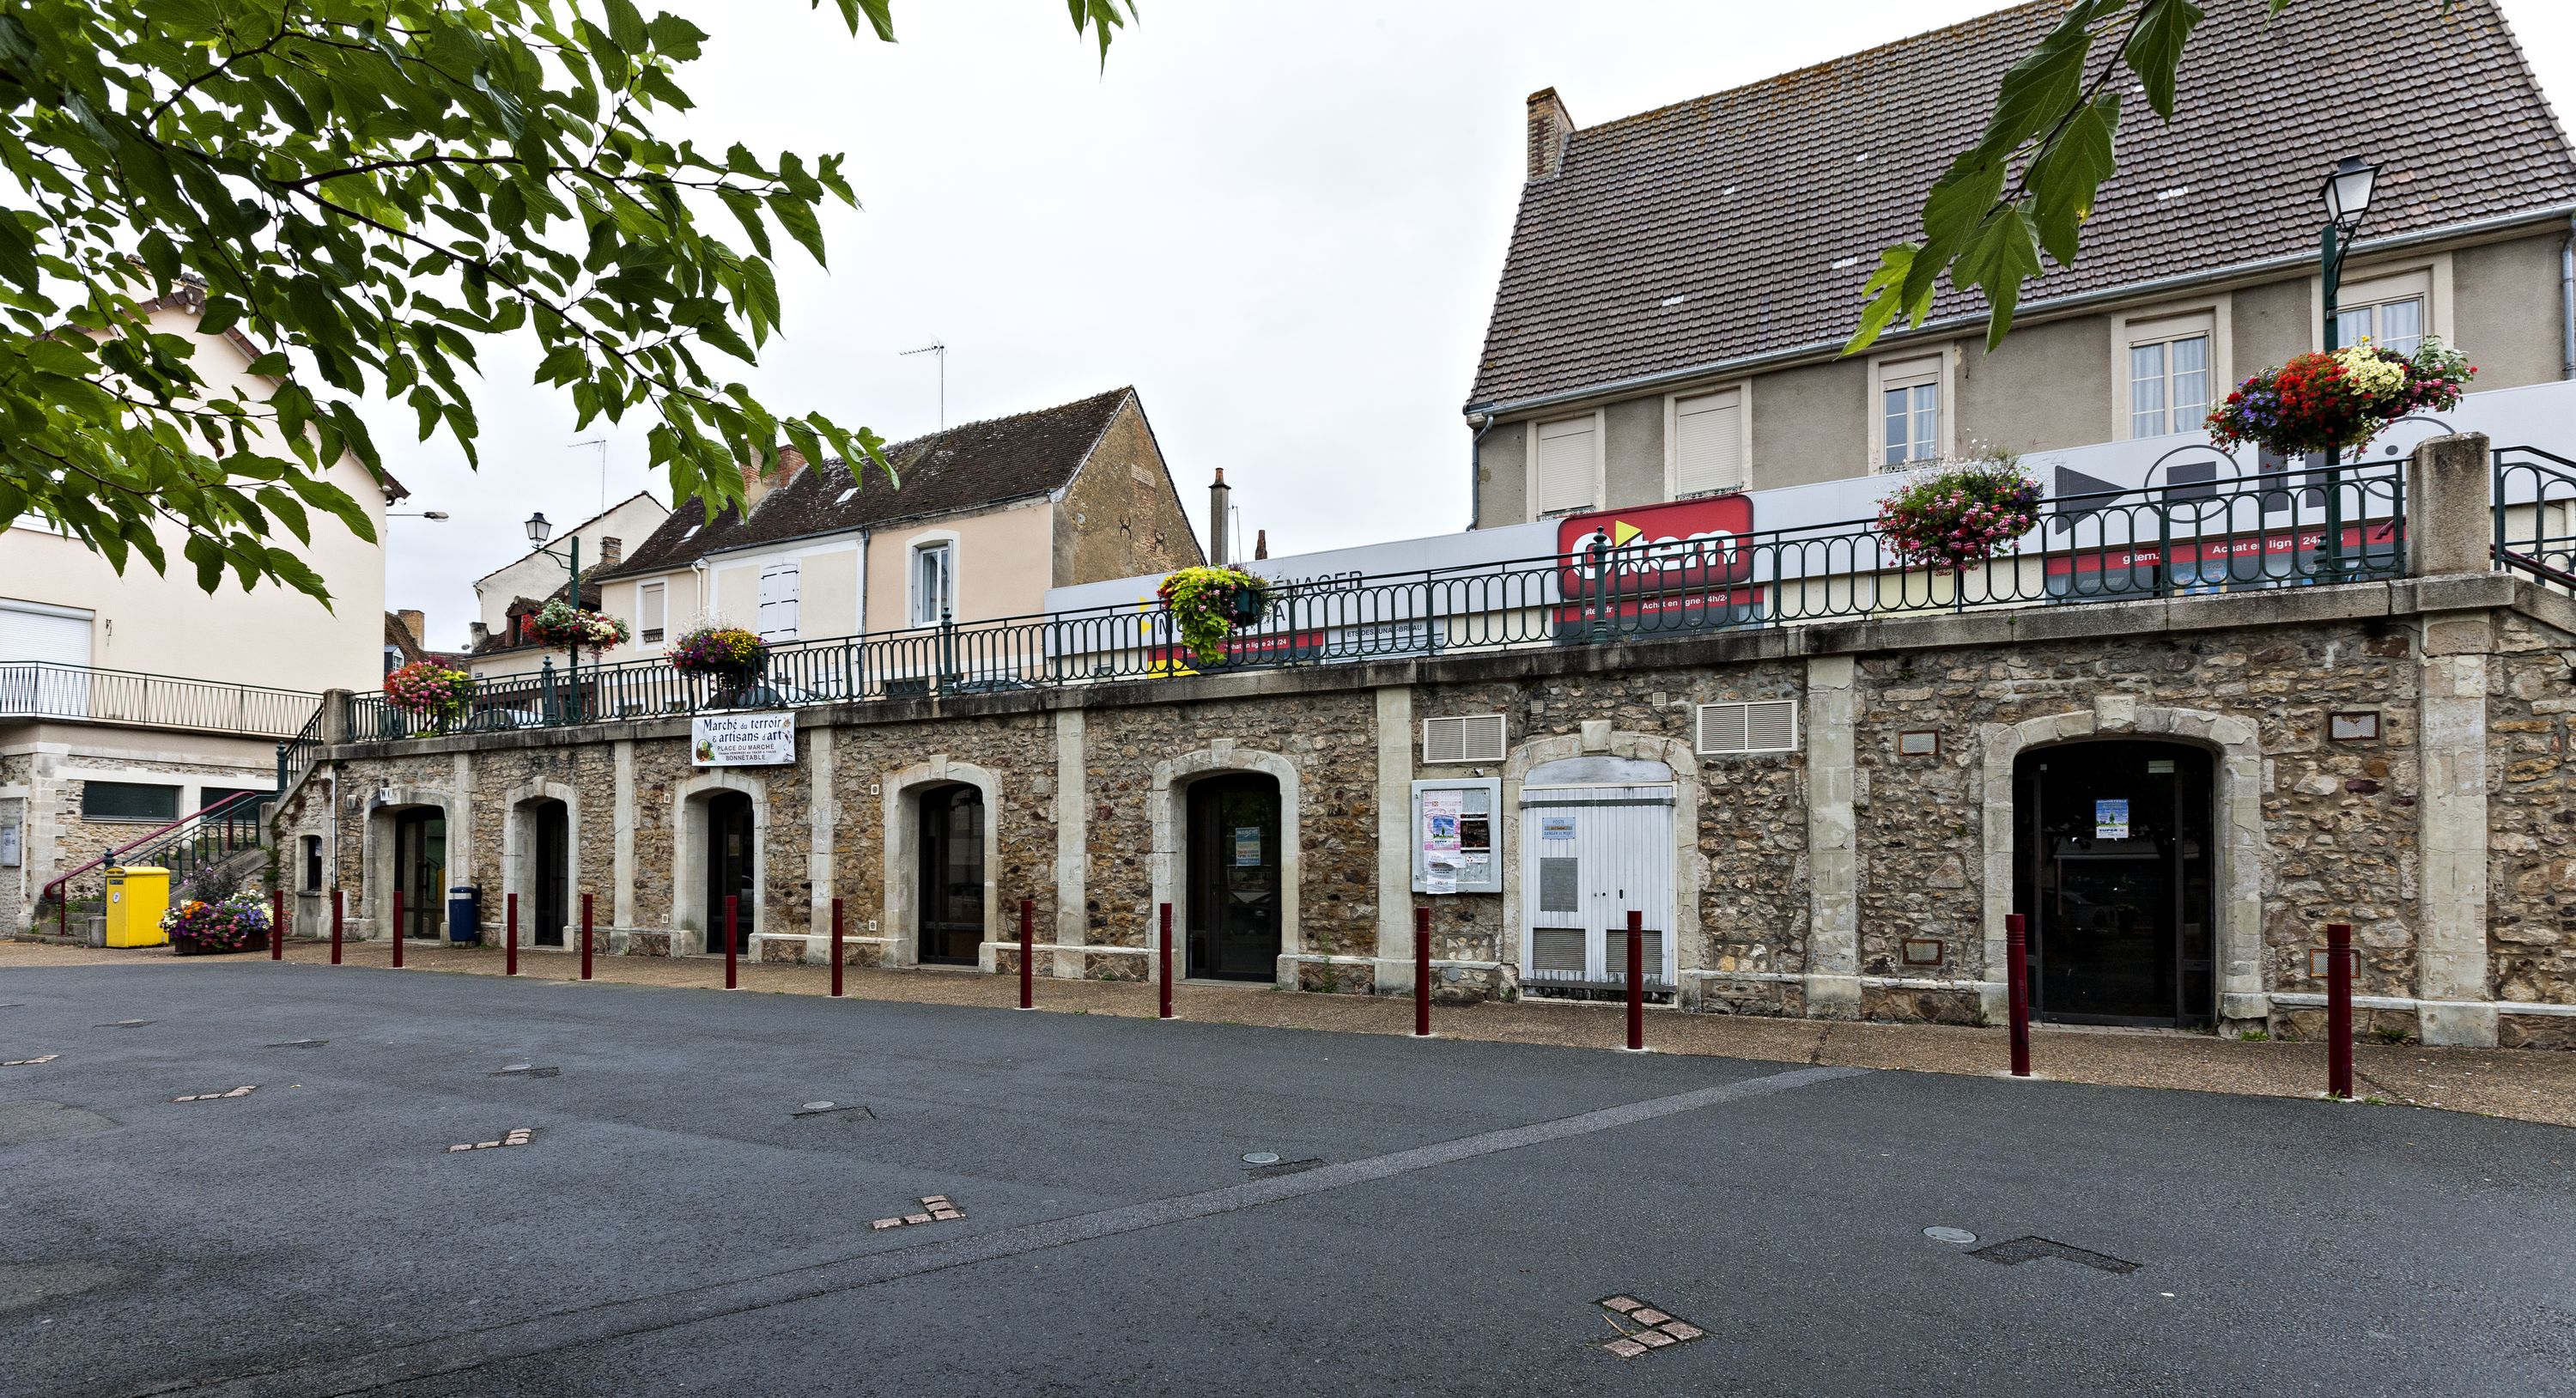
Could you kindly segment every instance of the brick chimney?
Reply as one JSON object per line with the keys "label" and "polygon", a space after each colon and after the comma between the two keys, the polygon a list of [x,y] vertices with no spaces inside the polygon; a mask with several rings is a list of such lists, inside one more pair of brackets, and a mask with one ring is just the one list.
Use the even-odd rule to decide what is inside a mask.
{"label": "brick chimney", "polygon": [[1553,178],[1560,173],[1567,143],[1575,128],[1567,109],[1553,88],[1545,88],[1531,94],[1527,100],[1526,179],[1530,181]]}
{"label": "brick chimney", "polygon": [[598,541],[599,566],[603,567],[617,563],[622,559],[622,539],[615,536],[604,536]]}
{"label": "brick chimney", "polygon": [[1210,566],[1223,567],[1230,562],[1228,534],[1230,506],[1230,488],[1225,482],[1222,467],[1215,469],[1214,481],[1210,489],[1210,523],[1208,552]]}
{"label": "brick chimney", "polygon": [[413,644],[417,647],[426,649],[425,626],[425,612],[418,610],[401,610],[395,613]]}
{"label": "brick chimney", "polygon": [[790,483],[807,463],[803,454],[792,446],[782,444],[778,449],[776,464],[764,475],[754,463],[745,462],[741,469],[744,486],[743,512],[746,517],[756,505],[770,493]]}
{"label": "brick chimney", "polygon": [[1267,560],[1269,556],[1265,528],[1256,531],[1256,543],[1253,557],[1256,561]]}

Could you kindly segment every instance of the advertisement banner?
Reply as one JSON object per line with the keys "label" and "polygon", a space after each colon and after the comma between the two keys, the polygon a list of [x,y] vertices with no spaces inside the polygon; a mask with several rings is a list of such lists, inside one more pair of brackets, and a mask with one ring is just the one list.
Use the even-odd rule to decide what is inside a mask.
{"label": "advertisement banner", "polygon": [[1747,586],[1755,563],[1747,546],[1754,527],[1753,502],[1746,494],[1732,494],[1628,509],[1569,515],[1558,522],[1556,548],[1564,564],[1556,626],[1560,638],[1571,638],[1606,622],[1627,621],[1620,629],[1671,630],[1738,624],[1758,618],[1762,589]]}
{"label": "advertisement banner", "polygon": [[698,767],[790,765],[795,761],[795,721],[793,713],[783,711],[695,716],[692,721],[692,763]]}

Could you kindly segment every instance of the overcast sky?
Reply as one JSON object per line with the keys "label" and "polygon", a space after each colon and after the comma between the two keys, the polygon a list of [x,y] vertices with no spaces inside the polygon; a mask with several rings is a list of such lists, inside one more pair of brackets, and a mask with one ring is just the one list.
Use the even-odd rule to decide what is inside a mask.
{"label": "overcast sky", "polygon": [[[828,4],[665,2],[711,32],[707,56],[681,79],[698,103],[689,134],[764,151],[843,152],[864,209],[825,214],[831,267],[818,271],[790,248],[780,266],[787,328],[752,381],[775,409],[816,410],[895,440],[934,429],[941,413],[936,357],[898,352],[945,342],[947,423],[997,416],[1134,384],[1188,502],[1202,513],[1211,470],[1226,467],[1245,530],[1267,529],[1274,554],[1449,531],[1466,525],[1466,437],[1459,420],[1521,182],[1524,96],[1554,85],[1581,126],[1698,96],[2001,7],[1990,0],[1849,0],[1793,5],[1528,0],[1270,5],[1152,0],[1101,69],[1056,0],[895,0],[899,44],[849,37]],[[404,509],[449,511],[451,521],[391,521],[388,606],[427,611],[432,645],[462,647],[475,578],[525,550],[520,521],[537,508],[562,525],[594,513],[603,494],[599,448],[577,446],[569,400],[527,384],[531,355],[487,353],[480,473],[445,439],[418,444],[407,409],[374,415],[389,466],[414,492]],[[2504,9],[2563,116],[2576,98],[2576,16],[2562,0],[2504,0]],[[606,497],[666,489],[645,473],[641,424],[607,435]]]}

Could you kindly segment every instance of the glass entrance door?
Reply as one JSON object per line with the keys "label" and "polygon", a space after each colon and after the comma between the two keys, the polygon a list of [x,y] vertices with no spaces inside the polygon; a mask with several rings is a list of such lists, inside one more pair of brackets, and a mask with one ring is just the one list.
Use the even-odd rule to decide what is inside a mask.
{"label": "glass entrance door", "polygon": [[534,832],[534,923],[531,940],[534,945],[557,947],[565,945],[565,930],[570,918],[568,888],[569,838],[568,808],[562,801],[546,801],[535,807]]}
{"label": "glass entrance door", "polygon": [[1280,792],[1274,777],[1248,773],[1209,778],[1188,788],[1187,976],[1269,982],[1277,977],[1281,938]]}
{"label": "glass entrance door", "polygon": [[398,935],[416,939],[435,939],[439,934],[444,912],[446,835],[443,812],[431,808],[398,812],[394,826],[394,886],[400,891],[402,906]]}
{"label": "glass entrance door", "polygon": [[735,952],[747,952],[754,929],[753,883],[755,842],[751,797],[743,792],[722,791],[709,798],[706,808],[707,839],[706,946],[710,953],[721,955],[725,950],[726,898],[731,895],[736,901]]}
{"label": "glass entrance door", "polygon": [[2199,749],[2152,742],[2103,742],[2048,749],[2022,758],[2016,771],[2016,908],[2028,918],[2034,1013],[2043,1018],[2074,1022],[2167,1025],[2206,1023],[2214,1016],[2210,757]]}
{"label": "glass entrance door", "polygon": [[980,790],[963,785],[942,787],[923,793],[919,802],[920,861],[917,886],[920,911],[917,958],[922,964],[976,965],[985,930],[984,810]]}

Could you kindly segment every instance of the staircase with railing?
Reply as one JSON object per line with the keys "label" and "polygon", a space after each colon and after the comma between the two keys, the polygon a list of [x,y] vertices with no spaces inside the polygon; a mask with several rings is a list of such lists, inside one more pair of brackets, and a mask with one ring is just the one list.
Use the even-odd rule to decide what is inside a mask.
{"label": "staircase with railing", "polygon": [[38,903],[38,924],[50,904],[57,935],[70,937],[73,910],[104,907],[107,870],[124,867],[159,867],[169,869],[173,899],[188,877],[207,867],[261,848],[266,811],[276,794],[256,791],[235,793],[114,847],[45,884]]}

